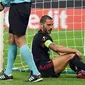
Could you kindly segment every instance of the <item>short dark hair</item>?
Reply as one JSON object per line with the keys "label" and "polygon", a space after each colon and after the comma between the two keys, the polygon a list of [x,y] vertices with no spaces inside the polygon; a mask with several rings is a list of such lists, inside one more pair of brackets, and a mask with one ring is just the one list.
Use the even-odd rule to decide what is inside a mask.
{"label": "short dark hair", "polygon": [[40,22],[42,24],[44,24],[48,18],[49,19],[52,20],[52,17],[48,16],[49,15],[45,15],[41,17]]}

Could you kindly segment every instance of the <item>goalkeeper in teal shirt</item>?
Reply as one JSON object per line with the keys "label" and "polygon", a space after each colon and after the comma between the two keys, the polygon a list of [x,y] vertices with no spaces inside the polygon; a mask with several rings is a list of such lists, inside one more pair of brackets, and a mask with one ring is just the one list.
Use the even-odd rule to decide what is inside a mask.
{"label": "goalkeeper in teal shirt", "polygon": [[10,4],[9,15],[9,36],[8,40],[9,44],[8,49],[8,57],[7,66],[5,71],[4,74],[0,75],[0,80],[6,80],[13,79],[12,72],[12,70],[13,64],[16,58],[17,52],[17,47],[20,48],[20,51],[22,55],[29,67],[31,71],[31,73],[30,77],[25,81],[36,82],[40,81],[44,78],[42,78],[40,73],[37,68],[34,61],[32,53],[31,53],[29,48],[26,43],[25,34],[26,34],[26,30],[28,23],[31,10],[31,0],[2,0],[0,3],[0,11],[2,11],[7,4]]}

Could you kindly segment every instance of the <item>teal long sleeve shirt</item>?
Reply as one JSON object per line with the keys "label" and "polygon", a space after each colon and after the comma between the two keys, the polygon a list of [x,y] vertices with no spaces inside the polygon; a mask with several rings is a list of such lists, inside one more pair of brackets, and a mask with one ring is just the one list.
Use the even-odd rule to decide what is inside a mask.
{"label": "teal long sleeve shirt", "polygon": [[33,0],[2,0],[2,3],[4,6],[8,4],[17,3],[30,2]]}

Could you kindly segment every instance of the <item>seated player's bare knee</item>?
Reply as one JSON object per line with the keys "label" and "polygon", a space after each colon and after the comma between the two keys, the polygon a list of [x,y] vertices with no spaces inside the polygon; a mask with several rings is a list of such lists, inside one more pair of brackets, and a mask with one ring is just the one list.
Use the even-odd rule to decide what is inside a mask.
{"label": "seated player's bare knee", "polygon": [[65,59],[68,61],[74,57],[76,55],[72,53],[71,53],[69,54],[64,55]]}
{"label": "seated player's bare knee", "polygon": [[73,54],[67,54],[70,56],[70,60],[71,59],[76,55],[72,53]]}

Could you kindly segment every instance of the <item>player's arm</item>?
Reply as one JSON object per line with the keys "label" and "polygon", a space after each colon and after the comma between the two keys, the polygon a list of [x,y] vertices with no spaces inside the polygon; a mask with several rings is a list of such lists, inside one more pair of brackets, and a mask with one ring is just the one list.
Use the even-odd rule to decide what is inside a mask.
{"label": "player's arm", "polygon": [[77,54],[81,56],[81,53],[75,49],[69,48],[62,46],[58,46],[53,42],[49,40],[48,39],[45,43],[45,46],[49,48],[55,52],[61,55],[62,54],[64,54],[67,53],[65,54],[69,53],[73,53]]}
{"label": "player's arm", "polygon": [[11,2],[9,1],[15,1],[13,0],[1,0],[3,5],[5,6]]}
{"label": "player's arm", "polygon": [[2,11],[6,5],[8,5],[11,1],[15,1],[13,0],[0,0],[0,11]]}
{"label": "player's arm", "polygon": [[1,12],[4,8],[4,7],[1,0],[0,1],[0,10]]}
{"label": "player's arm", "polygon": [[5,7],[7,5],[11,2],[9,1],[14,1],[12,0],[0,0],[0,11],[2,11]]}

